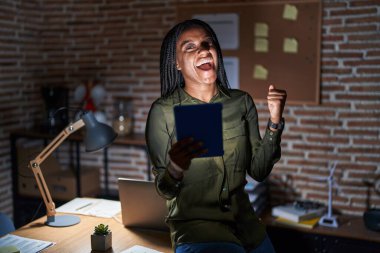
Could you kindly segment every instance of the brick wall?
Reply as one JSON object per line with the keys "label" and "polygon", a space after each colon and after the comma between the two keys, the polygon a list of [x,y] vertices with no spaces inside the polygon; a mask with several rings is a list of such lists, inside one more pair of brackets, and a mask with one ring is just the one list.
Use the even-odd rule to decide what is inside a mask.
{"label": "brick wall", "polygon": [[38,86],[34,75],[40,71],[40,65],[41,61],[39,43],[38,39],[41,28],[42,15],[40,11],[40,4],[34,0],[27,1],[15,0],[3,0],[0,4],[0,49],[1,53],[0,62],[0,212],[4,212],[8,214],[12,213],[12,193],[9,134],[10,129],[25,127],[29,127],[34,123],[32,122],[40,112],[40,98],[38,92]]}
{"label": "brick wall", "polygon": [[[42,119],[43,109],[40,93],[41,86],[64,86],[70,88],[71,107],[79,106],[73,99],[73,93],[76,87],[84,81],[94,79],[103,85],[107,91],[106,100],[100,105],[110,122],[114,111],[115,96],[134,97],[135,132],[143,133],[150,104],[159,96],[159,50],[162,38],[175,21],[175,4],[190,4],[197,1],[157,1],[85,0],[79,1],[59,0],[9,1],[0,4],[0,48],[4,52],[0,64],[0,86],[1,90],[0,107],[0,163],[0,211],[11,213],[11,188],[9,146],[9,131],[19,127],[30,126],[36,121]],[[338,187],[334,196],[334,208],[344,213],[360,215],[365,209],[367,190],[365,180],[373,180],[380,171],[380,119],[380,89],[379,12],[378,1],[323,1],[323,18],[321,67],[321,104],[316,106],[307,105],[289,106],[285,109],[286,127],[283,137],[283,155],[270,177],[272,204],[296,198],[305,198],[326,203],[327,199],[326,183],[312,177],[328,175],[327,167],[329,161],[338,160],[336,175]],[[116,180],[118,176],[140,178],[146,178],[146,160],[144,152],[134,148],[112,146],[109,151],[111,189],[116,189]],[[82,165],[102,167],[102,157],[95,154],[82,154]],[[259,102],[260,125],[264,127],[268,117],[266,105]],[[380,197],[371,189],[371,204],[380,207]],[[65,164],[68,159],[64,146],[59,156]]]}

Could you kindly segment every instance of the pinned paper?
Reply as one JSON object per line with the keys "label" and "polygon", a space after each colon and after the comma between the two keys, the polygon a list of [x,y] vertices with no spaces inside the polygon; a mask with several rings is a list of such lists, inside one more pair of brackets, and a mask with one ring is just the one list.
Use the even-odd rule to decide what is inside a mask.
{"label": "pinned paper", "polygon": [[267,80],[268,74],[268,70],[263,66],[258,64],[254,66],[253,75],[253,77],[254,79]]}
{"label": "pinned paper", "polygon": [[286,53],[297,53],[298,51],[298,41],[294,38],[285,38],[283,42],[283,51]]}
{"label": "pinned paper", "polygon": [[267,24],[265,23],[257,22],[259,23],[255,23],[255,28],[254,35],[257,37],[268,37],[268,31],[269,29]]}
{"label": "pinned paper", "polygon": [[285,4],[283,11],[283,19],[290,20],[294,21],[297,20],[298,12],[298,10],[296,6],[295,5]]}
{"label": "pinned paper", "polygon": [[254,50],[257,52],[268,52],[268,40],[264,38],[256,38],[255,41]]}

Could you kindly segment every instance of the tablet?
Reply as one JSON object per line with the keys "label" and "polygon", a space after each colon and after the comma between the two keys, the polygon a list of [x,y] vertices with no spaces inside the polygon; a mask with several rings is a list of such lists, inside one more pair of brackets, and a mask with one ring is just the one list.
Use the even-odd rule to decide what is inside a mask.
{"label": "tablet", "polygon": [[206,157],[221,156],[224,154],[223,145],[222,118],[222,103],[213,103],[211,104],[183,105],[175,106],[174,111],[176,130],[177,140],[181,140],[188,137],[193,137],[195,141],[199,141],[203,142],[204,146],[208,151],[207,153],[200,156],[201,157]]}

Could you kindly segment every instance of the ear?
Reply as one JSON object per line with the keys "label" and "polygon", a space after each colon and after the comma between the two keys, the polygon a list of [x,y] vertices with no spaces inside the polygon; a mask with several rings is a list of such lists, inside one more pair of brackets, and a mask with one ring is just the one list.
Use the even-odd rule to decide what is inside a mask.
{"label": "ear", "polygon": [[176,66],[177,70],[181,70],[181,68],[177,60],[176,62]]}

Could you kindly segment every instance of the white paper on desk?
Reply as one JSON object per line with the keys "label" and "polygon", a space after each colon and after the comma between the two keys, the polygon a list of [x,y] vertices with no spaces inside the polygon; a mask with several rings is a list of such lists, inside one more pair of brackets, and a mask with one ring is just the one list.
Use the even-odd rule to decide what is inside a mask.
{"label": "white paper on desk", "polygon": [[121,212],[121,206],[119,201],[108,200],[104,199],[88,198],[76,198],[56,209],[57,212],[69,213],[87,215],[106,218],[111,218]]}
{"label": "white paper on desk", "polygon": [[159,251],[158,251],[145,247],[138,245],[136,245],[123,251],[120,253],[163,253]]}
{"label": "white paper on desk", "polygon": [[1,238],[0,239],[0,247],[5,246],[14,246],[18,248],[21,253],[36,253],[42,251],[42,250],[54,245],[56,243],[45,241],[32,239],[18,236],[10,234],[9,234]]}

